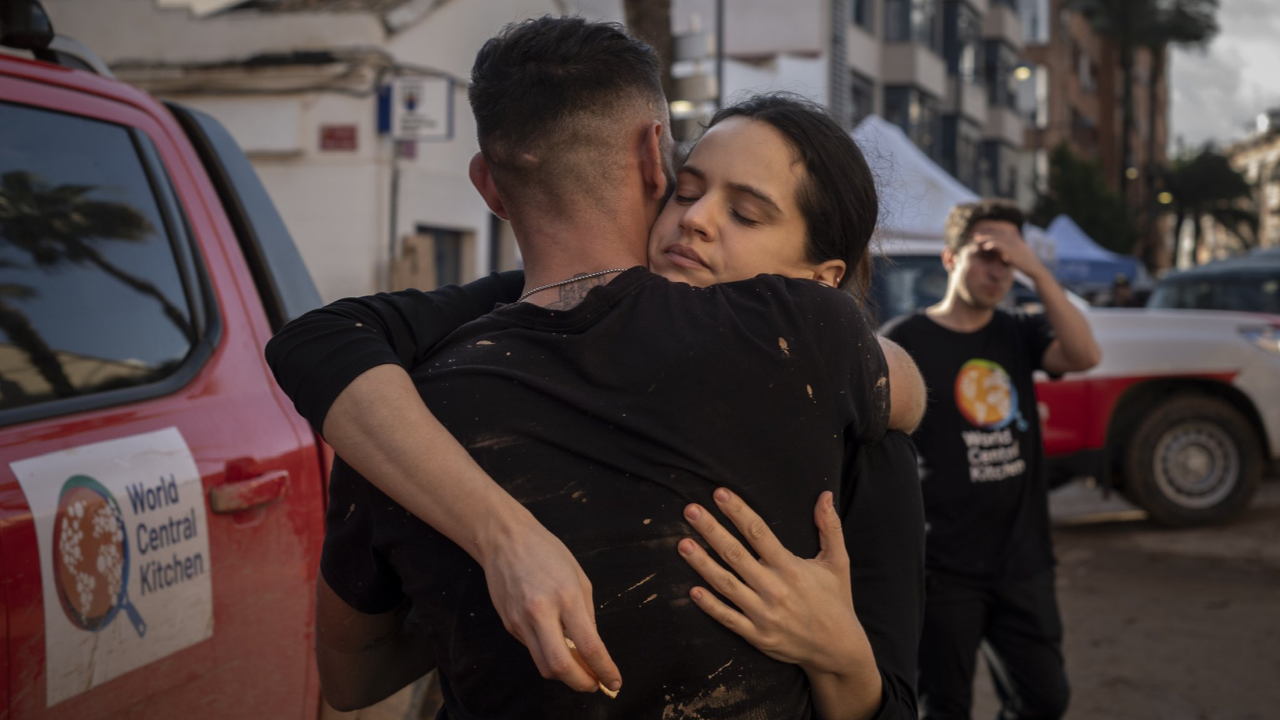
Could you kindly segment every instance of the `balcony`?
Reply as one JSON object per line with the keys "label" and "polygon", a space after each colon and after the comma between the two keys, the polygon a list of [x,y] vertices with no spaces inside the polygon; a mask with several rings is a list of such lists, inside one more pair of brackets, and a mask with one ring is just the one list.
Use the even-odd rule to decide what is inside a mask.
{"label": "balcony", "polygon": [[984,139],[999,141],[1015,148],[1023,147],[1024,133],[1022,120],[1016,111],[1012,109],[993,105],[988,107],[986,123],[984,130]]}
{"label": "balcony", "polygon": [[882,81],[886,85],[914,86],[935,97],[943,97],[947,96],[946,65],[942,58],[931,50],[916,42],[884,43],[881,67],[883,71]]}
{"label": "balcony", "polygon": [[996,2],[992,2],[984,18],[983,29],[983,39],[998,39],[1008,43],[1019,49],[1024,46],[1024,41],[1022,23],[1015,11],[1003,4]]}

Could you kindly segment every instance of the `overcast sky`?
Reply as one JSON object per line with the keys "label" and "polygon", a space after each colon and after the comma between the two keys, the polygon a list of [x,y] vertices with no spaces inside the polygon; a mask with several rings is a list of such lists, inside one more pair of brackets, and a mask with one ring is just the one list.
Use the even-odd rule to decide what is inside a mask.
{"label": "overcast sky", "polygon": [[1175,147],[1179,135],[1188,146],[1195,146],[1209,140],[1222,144],[1242,138],[1253,125],[1257,114],[1268,108],[1280,108],[1280,0],[1222,0],[1218,18],[1222,30],[1206,51],[1174,49],[1171,59],[1171,138]]}

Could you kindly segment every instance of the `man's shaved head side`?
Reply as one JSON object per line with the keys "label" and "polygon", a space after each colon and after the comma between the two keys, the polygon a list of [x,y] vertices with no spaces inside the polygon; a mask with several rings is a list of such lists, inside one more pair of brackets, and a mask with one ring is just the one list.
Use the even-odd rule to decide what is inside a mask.
{"label": "man's shaved head side", "polygon": [[532,201],[542,206],[607,197],[621,182],[632,131],[650,119],[668,125],[666,102],[662,93],[658,57],[649,45],[628,35],[622,25],[588,21],[578,17],[543,17],[509,25],[480,49],[473,65],[469,99],[477,124],[479,145],[505,203],[519,205]]}

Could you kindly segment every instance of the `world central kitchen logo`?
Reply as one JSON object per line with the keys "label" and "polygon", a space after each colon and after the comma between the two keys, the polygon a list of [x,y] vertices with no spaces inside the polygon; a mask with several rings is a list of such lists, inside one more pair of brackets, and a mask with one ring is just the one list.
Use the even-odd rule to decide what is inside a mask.
{"label": "world central kitchen logo", "polygon": [[94,633],[106,628],[123,611],[140,637],[146,634],[146,623],[129,597],[129,578],[136,559],[139,582],[139,597],[151,595],[200,576],[207,571],[203,553],[180,554],[181,546],[199,537],[200,530],[195,506],[177,516],[171,513],[181,503],[180,490],[172,474],[150,486],[140,482],[126,487],[130,514],[128,520],[114,494],[95,479],[81,474],[67,479],[61,491],[53,528],[53,570],[60,603],[71,624]]}

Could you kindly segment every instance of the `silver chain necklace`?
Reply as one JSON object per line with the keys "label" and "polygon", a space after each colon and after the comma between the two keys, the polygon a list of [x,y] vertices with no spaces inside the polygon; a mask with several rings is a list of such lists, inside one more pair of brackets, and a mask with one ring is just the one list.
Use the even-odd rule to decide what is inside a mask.
{"label": "silver chain necklace", "polygon": [[613,273],[625,272],[628,268],[619,268],[615,269],[605,270],[577,276],[564,280],[540,286],[528,291],[518,298],[517,302],[522,302],[528,297],[543,290],[565,285]]}

